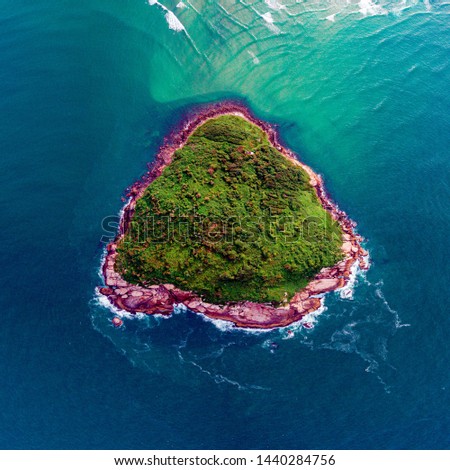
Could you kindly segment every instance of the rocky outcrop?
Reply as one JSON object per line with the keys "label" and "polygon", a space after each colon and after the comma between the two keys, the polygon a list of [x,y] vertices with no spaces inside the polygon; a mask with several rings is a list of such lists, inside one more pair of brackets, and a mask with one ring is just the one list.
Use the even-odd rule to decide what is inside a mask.
{"label": "rocky outcrop", "polygon": [[[118,308],[133,313],[170,315],[175,305],[183,305],[192,311],[216,319],[230,321],[239,327],[254,328],[270,328],[286,326],[319,309],[321,305],[321,295],[342,288],[350,281],[352,267],[358,262],[361,269],[368,269],[368,254],[361,246],[362,239],[354,230],[355,225],[330,199],[326,193],[321,177],[314,173],[312,169],[297,160],[294,154],[280,145],[275,130],[267,124],[254,118],[245,107],[232,103],[225,103],[209,107],[190,120],[187,125],[173,134],[161,149],[154,164],[147,174],[128,191],[129,202],[124,208],[119,230],[116,240],[107,246],[107,252],[102,270],[106,287],[99,287],[100,293],[106,296],[111,303]],[[182,290],[171,284],[140,286],[127,283],[115,269],[117,253],[117,243],[126,232],[133,215],[137,200],[149,185],[171,161],[174,151],[181,147],[196,128],[208,119],[229,113],[238,114],[262,128],[274,146],[295,164],[300,166],[306,171],[322,205],[340,225],[343,231],[342,250],[344,254],[344,260],[332,267],[322,269],[306,287],[297,293],[282,306],[276,307],[271,305],[246,301],[216,305],[205,302],[195,293]]]}

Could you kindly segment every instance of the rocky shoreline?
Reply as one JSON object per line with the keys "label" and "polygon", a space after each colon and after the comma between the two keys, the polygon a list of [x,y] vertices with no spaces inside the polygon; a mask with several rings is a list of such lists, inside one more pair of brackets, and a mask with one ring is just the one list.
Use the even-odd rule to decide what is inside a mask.
{"label": "rocky shoreline", "polygon": [[[129,199],[123,210],[118,234],[114,242],[108,244],[102,270],[106,287],[99,287],[99,292],[106,297],[113,306],[133,314],[137,313],[170,315],[175,305],[182,304],[190,310],[214,319],[223,320],[232,322],[238,327],[267,329],[286,326],[321,308],[323,294],[345,287],[350,280],[352,267],[358,264],[361,270],[368,269],[367,258],[368,254],[361,246],[362,237],[354,231],[355,224],[330,199],[325,190],[322,178],[306,165],[298,161],[293,153],[280,145],[275,129],[266,123],[252,116],[248,109],[239,104],[226,102],[208,106],[190,118],[184,126],[173,133],[162,146],[155,161],[147,173],[131,187],[127,195]],[[273,146],[294,163],[302,167],[310,177],[310,182],[323,206],[340,225],[343,232],[342,250],[345,258],[335,266],[322,269],[306,287],[294,295],[292,299],[282,306],[276,307],[266,304],[245,301],[216,305],[205,302],[193,292],[180,290],[171,284],[156,285],[143,287],[127,283],[115,269],[115,263],[117,255],[117,244],[127,231],[135,209],[137,200],[142,196],[147,186],[159,176],[167,165],[171,163],[173,153],[184,144],[195,129],[207,120],[225,114],[237,114],[255,124],[264,130]]]}

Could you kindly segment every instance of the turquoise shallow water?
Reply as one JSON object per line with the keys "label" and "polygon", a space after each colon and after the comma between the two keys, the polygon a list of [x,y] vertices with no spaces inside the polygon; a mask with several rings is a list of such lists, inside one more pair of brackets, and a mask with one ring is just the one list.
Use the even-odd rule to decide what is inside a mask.
{"label": "turquoise shallow water", "polygon": [[[70,2],[0,0],[0,97],[1,259],[0,396],[0,448],[450,448],[450,402],[448,286],[450,272],[446,258],[448,252],[450,158],[450,53],[449,4],[444,2],[329,2],[193,0],[177,8],[177,0],[151,5],[141,0]],[[353,301],[331,295],[313,331],[297,330],[293,339],[285,340],[286,331],[255,334],[221,328],[192,314],[180,312],[167,320],[150,318],[126,320],[124,329],[116,330],[109,324],[112,314],[95,299],[101,253],[102,218],[119,213],[124,189],[142,175],[164,137],[192,106],[226,98],[241,99],[260,117],[278,125],[282,140],[323,176],[333,199],[357,222],[374,262],[366,277],[358,277]],[[281,346],[274,352],[267,346],[274,340]]]}

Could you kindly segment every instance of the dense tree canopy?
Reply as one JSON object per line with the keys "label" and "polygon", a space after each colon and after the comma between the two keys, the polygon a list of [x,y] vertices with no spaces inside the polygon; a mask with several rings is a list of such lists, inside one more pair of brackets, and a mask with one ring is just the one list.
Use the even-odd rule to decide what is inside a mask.
{"label": "dense tree canopy", "polygon": [[271,145],[263,131],[257,126],[238,116],[226,115],[209,120],[195,130],[182,149],[176,152],[172,162],[155,181],[151,183],[137,203],[130,229],[120,243],[117,267],[127,281],[141,285],[171,283],[183,289],[195,291],[209,301],[219,303],[242,300],[281,303],[303,287],[322,267],[335,265],[341,258],[341,228],[322,207],[304,170],[290,161]]}

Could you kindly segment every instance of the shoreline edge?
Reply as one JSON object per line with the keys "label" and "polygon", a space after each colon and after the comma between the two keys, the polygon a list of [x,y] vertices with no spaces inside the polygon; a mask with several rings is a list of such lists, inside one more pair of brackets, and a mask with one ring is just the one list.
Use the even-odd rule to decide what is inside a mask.
{"label": "shoreline edge", "polygon": [[[165,140],[146,174],[130,187],[126,195],[129,199],[121,211],[119,227],[115,240],[108,244],[101,269],[105,286],[97,288],[99,293],[107,298],[110,304],[132,314],[140,313],[170,316],[174,307],[181,304],[189,310],[216,320],[231,321],[236,327],[262,329],[285,327],[320,309],[322,305],[322,297],[329,292],[344,289],[350,283],[353,267],[358,266],[362,271],[369,268],[368,253],[361,245],[363,238],[354,230],[356,225],[330,198],[326,192],[322,178],[308,166],[297,159],[294,153],[280,144],[277,131],[269,124],[256,118],[244,105],[234,102],[223,102],[204,106],[189,115],[182,126],[172,132]],[[201,297],[193,292],[178,289],[172,284],[163,284],[144,287],[128,283],[115,270],[115,262],[117,255],[117,244],[127,231],[133,215],[137,200],[142,196],[149,185],[162,174],[163,169],[171,163],[174,152],[185,144],[191,134],[206,121],[227,114],[233,114],[244,118],[264,131],[272,145],[289,160],[303,169],[307,174],[321,204],[339,224],[343,233],[341,247],[345,258],[334,266],[322,269],[303,289],[296,293],[288,303],[277,307],[271,305],[247,301],[232,302],[219,305],[204,302]]]}

